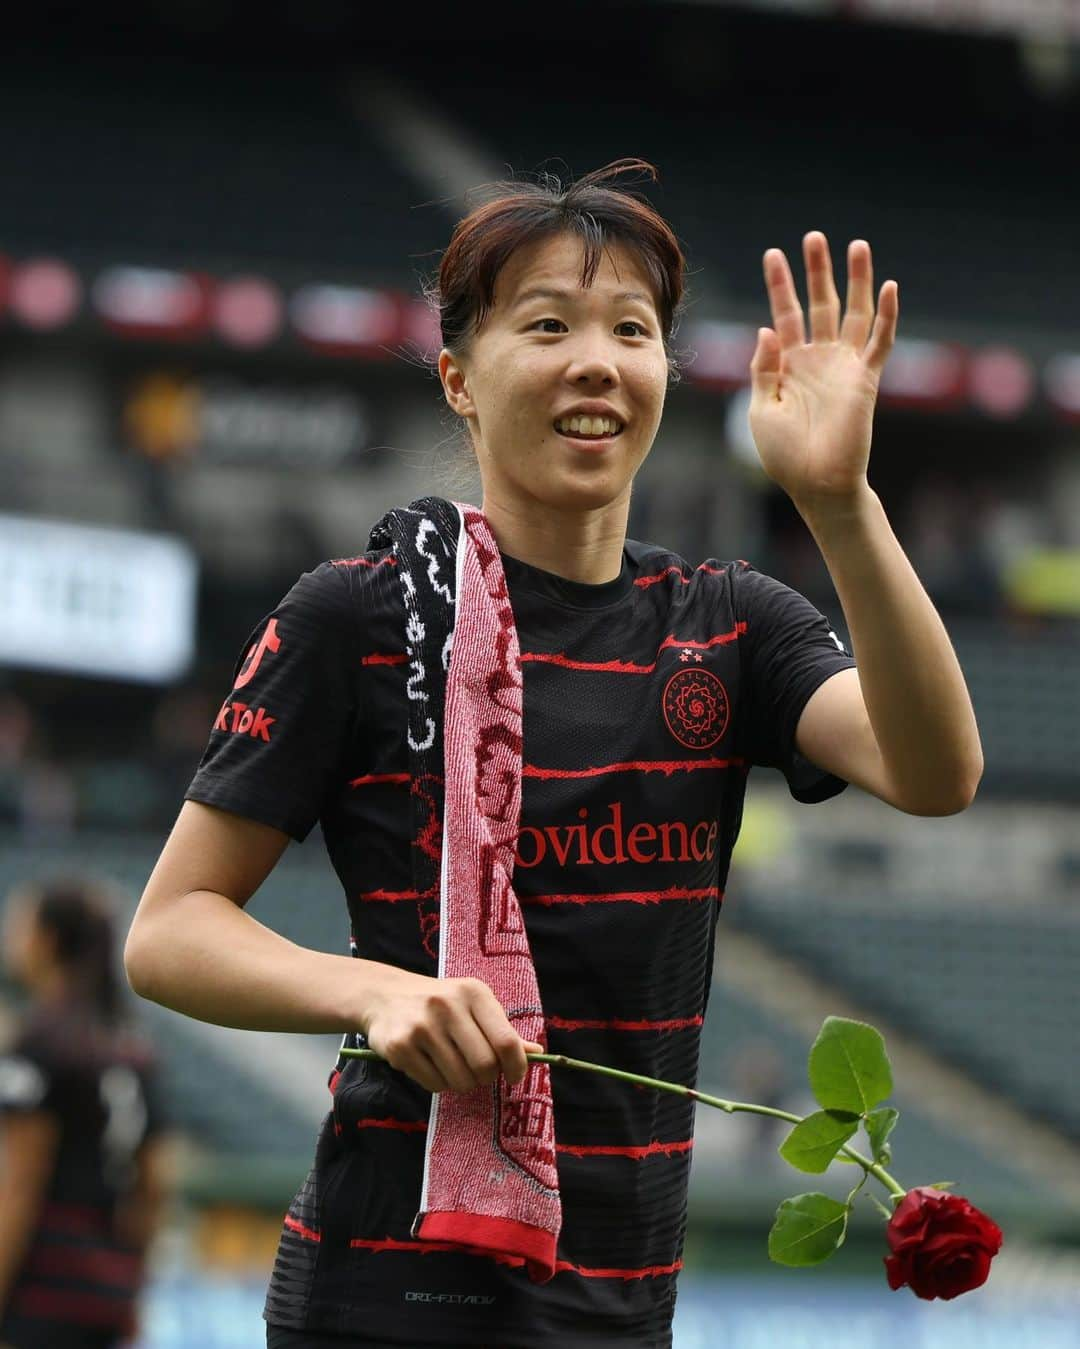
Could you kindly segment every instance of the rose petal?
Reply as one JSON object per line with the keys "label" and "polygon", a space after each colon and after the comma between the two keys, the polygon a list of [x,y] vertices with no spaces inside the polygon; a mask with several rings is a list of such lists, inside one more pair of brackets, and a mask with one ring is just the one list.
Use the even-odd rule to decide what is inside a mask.
{"label": "rose petal", "polygon": [[904,1286],[908,1281],[908,1262],[900,1259],[895,1256],[888,1256],[884,1259],[889,1287],[894,1291]]}
{"label": "rose petal", "polygon": [[929,1226],[929,1220],[925,1218],[918,1222],[911,1224],[906,1229],[900,1229],[890,1225],[886,1234],[889,1246],[894,1253],[898,1253],[906,1249],[920,1245],[925,1239]]}
{"label": "rose petal", "polygon": [[938,1272],[939,1296],[944,1300],[950,1300],[985,1283],[989,1273],[990,1263],[990,1256],[980,1249],[975,1249],[946,1269]]}
{"label": "rose petal", "polygon": [[942,1258],[949,1258],[958,1253],[971,1248],[974,1244],[969,1233],[932,1231],[919,1249],[920,1256],[933,1259]]}

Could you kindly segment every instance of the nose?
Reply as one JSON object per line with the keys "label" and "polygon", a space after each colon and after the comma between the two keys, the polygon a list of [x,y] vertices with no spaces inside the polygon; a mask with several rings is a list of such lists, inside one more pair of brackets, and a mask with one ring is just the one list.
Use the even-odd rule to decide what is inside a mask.
{"label": "nose", "polygon": [[584,336],[572,355],[567,371],[567,380],[577,386],[599,386],[610,388],[618,384],[619,380],[618,368],[609,344],[600,336]]}

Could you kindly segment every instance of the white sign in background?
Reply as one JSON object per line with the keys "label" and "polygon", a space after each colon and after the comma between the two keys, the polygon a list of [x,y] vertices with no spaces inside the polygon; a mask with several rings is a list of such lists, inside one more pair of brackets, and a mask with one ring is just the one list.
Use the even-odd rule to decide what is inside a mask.
{"label": "white sign in background", "polygon": [[159,684],[169,683],[183,675],[190,665],[194,648],[197,563],[191,548],[181,540],[167,536],[0,514],[0,664]]}

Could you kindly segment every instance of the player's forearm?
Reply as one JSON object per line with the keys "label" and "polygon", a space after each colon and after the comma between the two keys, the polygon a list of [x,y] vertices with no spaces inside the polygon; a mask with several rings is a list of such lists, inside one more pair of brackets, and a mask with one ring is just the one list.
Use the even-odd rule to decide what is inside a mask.
{"label": "player's forearm", "polygon": [[312,1033],[339,1032],[361,1028],[365,997],[388,966],[311,950],[293,943],[262,924],[225,896],[204,889],[176,897],[157,913],[140,916],[133,924],[123,958],[130,985],[139,995],[200,1020],[238,1028]]}
{"label": "player's forearm", "polygon": [[831,574],[846,619],[870,722],[889,776],[903,796],[914,803],[957,802],[956,809],[972,799],[984,764],[978,731],[966,683],[944,625],[897,540],[877,495],[868,487],[855,501],[799,507]]}

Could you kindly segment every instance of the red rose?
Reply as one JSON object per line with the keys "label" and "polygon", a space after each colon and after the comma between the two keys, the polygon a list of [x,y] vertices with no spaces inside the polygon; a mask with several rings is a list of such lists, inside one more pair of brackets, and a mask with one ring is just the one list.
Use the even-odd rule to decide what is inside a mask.
{"label": "red rose", "polygon": [[886,1235],[892,1254],[884,1258],[889,1286],[895,1290],[907,1284],[918,1297],[951,1299],[986,1282],[992,1258],[1001,1248],[1003,1237],[998,1225],[961,1196],[929,1187],[917,1187],[907,1192],[890,1219]]}

